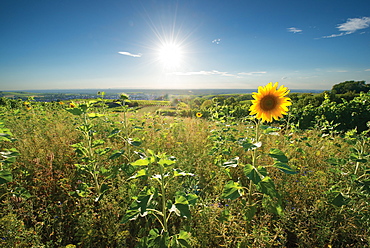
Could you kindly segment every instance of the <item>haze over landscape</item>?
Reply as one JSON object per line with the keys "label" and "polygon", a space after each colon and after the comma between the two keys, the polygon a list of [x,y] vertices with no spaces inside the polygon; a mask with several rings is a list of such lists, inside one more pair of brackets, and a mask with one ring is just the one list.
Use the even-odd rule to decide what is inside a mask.
{"label": "haze over landscape", "polygon": [[132,0],[122,1],[73,1],[69,0],[59,1],[21,1],[4,0],[0,9],[0,90],[83,89],[119,88],[128,89],[151,89],[155,88],[186,89],[254,89],[269,82],[279,82],[292,89],[329,89],[335,84],[348,80],[361,80],[370,81],[370,6],[368,0],[340,1],[237,1],[205,0],[171,1]]}

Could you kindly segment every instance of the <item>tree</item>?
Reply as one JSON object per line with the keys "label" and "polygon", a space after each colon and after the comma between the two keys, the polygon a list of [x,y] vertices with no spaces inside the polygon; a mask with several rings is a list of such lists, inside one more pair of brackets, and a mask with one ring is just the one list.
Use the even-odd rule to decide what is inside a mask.
{"label": "tree", "polygon": [[344,94],[348,92],[353,92],[358,93],[362,92],[366,93],[366,92],[370,91],[370,85],[365,83],[365,81],[347,81],[337,84],[335,84],[332,88],[332,92],[336,94]]}

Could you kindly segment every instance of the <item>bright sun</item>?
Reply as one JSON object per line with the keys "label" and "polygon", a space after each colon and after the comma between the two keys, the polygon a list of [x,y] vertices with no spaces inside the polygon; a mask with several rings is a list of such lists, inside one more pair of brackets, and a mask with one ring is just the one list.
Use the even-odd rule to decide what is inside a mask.
{"label": "bright sun", "polygon": [[182,49],[178,44],[174,43],[164,43],[159,50],[159,58],[158,56],[159,61],[163,64],[165,68],[175,68],[180,66],[182,61],[183,53]]}

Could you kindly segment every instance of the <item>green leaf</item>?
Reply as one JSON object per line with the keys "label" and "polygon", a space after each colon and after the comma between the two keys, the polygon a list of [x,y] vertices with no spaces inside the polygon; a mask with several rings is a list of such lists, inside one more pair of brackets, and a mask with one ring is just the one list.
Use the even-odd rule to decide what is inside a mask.
{"label": "green leaf", "polygon": [[[152,248],[150,247],[157,248],[168,248],[168,233],[164,232],[161,232],[159,235],[159,231],[156,229],[152,229],[149,233],[150,236],[148,240],[147,244],[144,245],[143,248]],[[152,232],[152,230],[155,230],[155,233]]]}
{"label": "green leaf", "polygon": [[267,175],[267,171],[265,167],[260,166],[257,168],[256,168],[250,164],[248,164],[244,166],[244,173],[249,179],[253,181],[253,183],[257,185],[263,178],[264,177]]}
{"label": "green leaf", "polygon": [[249,222],[253,219],[254,216],[257,211],[257,207],[256,209],[255,205],[251,205],[249,206],[245,206],[243,210],[244,212],[244,219]]}
{"label": "green leaf", "polygon": [[88,117],[93,119],[94,118],[102,117],[106,115],[98,113],[88,113]]}
{"label": "green leaf", "polygon": [[139,146],[143,143],[142,142],[139,138],[129,138],[128,141],[129,144],[133,146]]}
{"label": "green leaf", "polygon": [[105,184],[102,184],[100,188],[100,192],[101,194],[106,193],[106,191],[110,189],[110,186],[104,183]]}
{"label": "green leaf", "polygon": [[182,195],[177,195],[175,199],[175,204],[187,204],[185,205],[189,204],[189,203],[186,197]]}
{"label": "green leaf", "polygon": [[85,183],[80,183],[77,188],[76,192],[79,197],[85,197],[89,196],[90,192],[91,192],[89,188],[89,185]]}
{"label": "green leaf", "polygon": [[180,169],[173,169],[174,173],[174,177],[185,176],[194,176],[194,175],[193,173],[189,173],[185,172]]}
{"label": "green leaf", "polygon": [[100,191],[98,196],[95,200],[95,202],[97,202],[101,200],[106,192],[110,189],[110,188],[111,187],[106,184],[102,184],[99,191]]}
{"label": "green leaf", "polygon": [[249,139],[241,139],[237,142],[244,148],[245,151],[249,151],[257,147],[257,146],[252,143]]}
{"label": "green leaf", "polygon": [[159,165],[166,166],[166,165],[169,166],[177,162],[173,159],[169,158],[161,158],[158,163]]}
{"label": "green leaf", "polygon": [[229,199],[233,200],[243,195],[243,188],[238,182],[230,181],[224,186],[223,192],[221,196],[223,198]]}
{"label": "green leaf", "polygon": [[225,167],[237,167],[238,165],[238,163],[239,157],[236,157],[224,163],[223,164],[222,166]]}
{"label": "green leaf", "polygon": [[267,196],[266,196],[263,198],[262,205],[271,212],[278,215],[282,216],[283,214],[282,202],[280,198],[275,199],[277,198],[272,199],[271,197]]}
{"label": "green leaf", "polygon": [[336,197],[330,202],[334,205],[338,207],[340,207],[344,205],[347,205],[350,200],[350,198],[346,196],[344,196],[340,191],[336,196]]}
{"label": "green leaf", "polygon": [[135,210],[135,209],[139,211],[141,217],[146,216],[147,214],[147,208],[150,204],[154,196],[154,194],[151,189],[145,188],[145,189],[141,191],[138,197],[133,197],[134,201],[131,205],[129,210]]}
{"label": "green leaf", "polygon": [[113,159],[112,160],[117,158],[124,154],[125,151],[123,149],[121,150],[117,150],[113,152],[114,153],[110,155],[109,158],[109,159]]}
{"label": "green leaf", "polygon": [[92,146],[93,148],[104,144],[106,142],[104,140],[100,139],[96,140],[94,140],[92,144]]}
{"label": "green leaf", "polygon": [[272,165],[276,168],[277,168],[282,171],[288,174],[297,174],[298,172],[293,169],[286,164],[285,163],[277,162],[276,162]]}
{"label": "green leaf", "polygon": [[1,162],[7,163],[10,164],[15,162],[17,156],[21,155],[20,154],[17,149],[13,148],[9,148],[11,149],[4,149],[1,153],[0,151],[0,156],[5,160],[0,161]]}
{"label": "green leaf", "polygon": [[195,205],[196,202],[198,198],[198,196],[194,194],[187,194],[186,197],[189,203],[189,205]]}
{"label": "green leaf", "polygon": [[79,107],[83,112],[87,112],[87,111],[89,107],[89,105],[85,104],[80,104]]}
{"label": "green leaf", "polygon": [[81,108],[66,108],[66,112],[67,111],[72,114],[75,115],[80,115],[86,112]]}
{"label": "green leaf", "polygon": [[21,187],[17,187],[13,193],[13,195],[17,196],[18,197],[26,198],[27,199],[31,197],[31,195],[25,188]]}
{"label": "green leaf", "polygon": [[178,233],[177,241],[179,242],[182,247],[191,248],[190,244],[188,242],[189,238],[190,240],[191,234],[188,232],[186,232],[182,230],[181,229],[179,235]]}
{"label": "green leaf", "polygon": [[142,169],[140,170],[134,175],[129,178],[130,179],[134,179],[142,177],[146,177],[145,178],[148,176],[147,171],[147,169]]}
{"label": "green leaf", "polygon": [[262,181],[258,182],[260,183],[258,184],[261,191],[263,193],[272,197],[279,198],[280,198],[280,196],[277,191],[274,184],[273,180],[269,177],[268,176],[264,177]]}
{"label": "green leaf", "polygon": [[133,165],[129,164],[123,164],[120,166],[118,167],[121,168],[122,172],[123,170],[127,176],[130,176],[134,174],[136,170],[136,169]]}
{"label": "green leaf", "polygon": [[264,133],[267,134],[277,132],[279,131],[279,128],[274,127],[265,125],[262,125],[260,126],[263,131],[264,129]]}
{"label": "green leaf", "polygon": [[115,130],[111,131],[111,134],[107,137],[110,138],[116,135],[122,131],[119,129],[113,129]]}
{"label": "green leaf", "polygon": [[131,165],[136,166],[145,166],[149,165],[149,161],[148,158],[143,158],[145,159],[140,159],[132,163],[131,164]]}
{"label": "green leaf", "polygon": [[188,218],[186,219],[191,219],[191,215],[190,211],[189,206],[188,204],[175,203],[170,210],[171,211],[175,212],[175,214],[181,217]]}
{"label": "green leaf", "polygon": [[103,149],[104,148],[98,149],[97,148],[94,152],[99,155],[101,156],[106,154],[107,153],[112,149],[108,147],[105,148]]}
{"label": "green leaf", "polygon": [[125,214],[120,222],[122,224],[124,224],[130,221],[135,220],[137,219],[140,213],[137,209],[133,209],[131,210],[127,210]]}
{"label": "green leaf", "polygon": [[272,148],[271,150],[270,148],[270,153],[268,155],[278,161],[282,163],[288,163],[288,159],[282,151],[278,149],[274,148]]}
{"label": "green leaf", "polygon": [[0,140],[5,141],[11,141],[11,138],[9,137],[13,136],[9,133],[5,133],[1,132],[3,130],[0,130]]}
{"label": "green leaf", "polygon": [[4,184],[10,182],[14,181],[13,180],[12,174],[11,171],[5,170],[1,170],[0,173],[0,184]]}

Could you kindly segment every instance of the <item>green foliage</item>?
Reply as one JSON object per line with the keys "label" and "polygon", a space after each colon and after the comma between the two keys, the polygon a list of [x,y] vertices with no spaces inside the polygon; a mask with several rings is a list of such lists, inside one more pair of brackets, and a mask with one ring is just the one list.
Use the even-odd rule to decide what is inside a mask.
{"label": "green foliage", "polygon": [[334,127],[335,130],[341,131],[345,131],[353,129],[356,129],[361,132],[367,129],[366,123],[370,121],[370,93],[365,94],[363,93],[356,97],[350,101],[344,101],[341,103],[334,102],[327,98],[318,106],[314,106],[310,104],[301,108],[293,108],[290,116],[292,123],[298,123],[299,128],[304,129],[316,127],[323,127],[328,124]]}
{"label": "green foliage", "polygon": [[347,81],[337,84],[335,84],[332,88],[332,92],[336,94],[344,94],[348,92],[354,92],[358,93],[362,92],[366,93],[370,91],[370,85],[365,83],[365,81]]}
{"label": "green foliage", "polygon": [[191,219],[190,206],[196,203],[197,196],[193,194],[187,194],[184,192],[176,192],[173,203],[170,196],[168,199],[167,188],[178,176],[192,176],[193,174],[180,171],[171,167],[176,163],[175,158],[162,153],[158,154],[154,154],[153,150],[148,150],[148,155],[141,154],[142,158],[130,164],[141,169],[130,179],[150,179],[158,183],[156,186],[146,187],[140,191],[138,196],[132,197],[133,201],[122,220],[121,223],[126,223],[129,221],[135,221],[139,217],[145,217],[152,214],[162,226],[160,231],[153,227],[149,232],[149,240],[146,234],[142,239],[141,245],[148,247],[190,247],[188,240],[190,235],[182,230],[177,234],[171,234],[169,224],[171,214],[174,213],[181,218]]}

